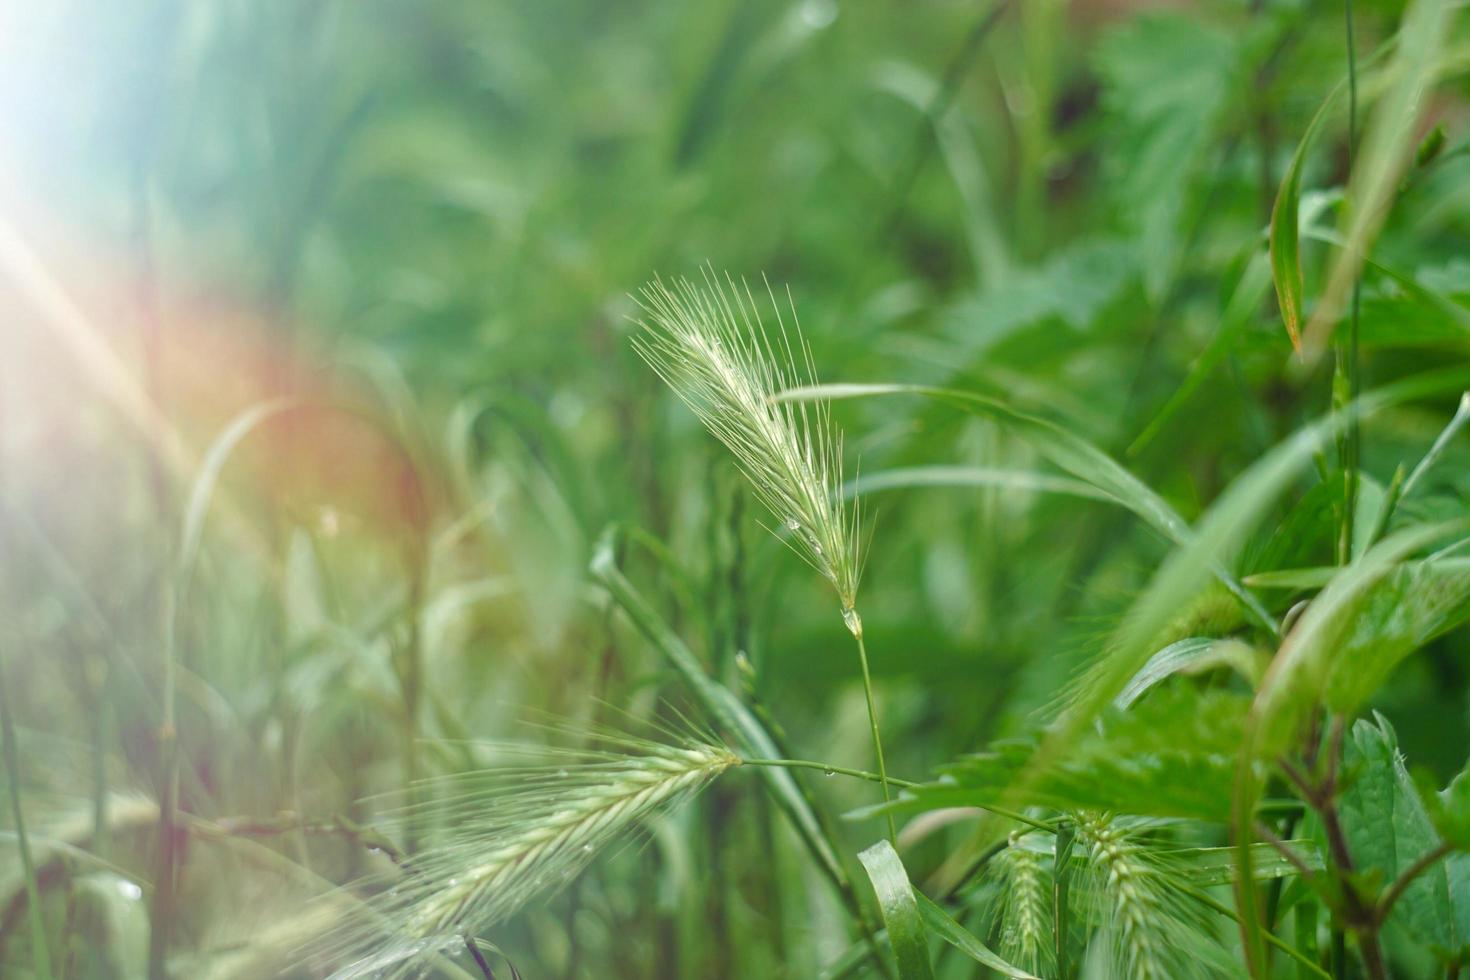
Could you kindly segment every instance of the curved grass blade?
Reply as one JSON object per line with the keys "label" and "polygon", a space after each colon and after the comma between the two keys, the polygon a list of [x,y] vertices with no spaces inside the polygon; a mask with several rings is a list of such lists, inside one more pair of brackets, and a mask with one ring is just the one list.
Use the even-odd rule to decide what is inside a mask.
{"label": "curved grass blade", "polygon": [[1126,710],[1151,688],[1176,673],[1192,674],[1220,666],[1230,666],[1246,676],[1251,677],[1254,665],[1251,647],[1236,640],[1222,640],[1212,637],[1190,637],[1168,645],[1153,655],[1144,666],[1129,680],[1127,685],[1114,700],[1115,707]]}
{"label": "curved grass blade", "polygon": [[1348,294],[1389,211],[1402,174],[1417,148],[1417,126],[1427,102],[1425,97],[1440,67],[1439,55],[1451,5],[1444,0],[1416,0],[1403,14],[1394,57],[1385,67],[1390,86],[1379,101],[1363,141],[1350,192],[1351,205],[1344,247],[1335,260],[1316,308],[1302,332],[1303,357],[1312,362],[1326,347]]}
{"label": "curved grass blade", "polygon": [[[879,396],[902,395],[932,398],[998,423],[1024,439],[1052,463],[1133,512],[1163,536],[1178,545],[1185,545],[1192,539],[1189,524],[1165,500],[1106,453],[1088,441],[1044,419],[1022,413],[993,398],[958,389],[912,384],[828,384],[790,388],[777,396],[784,401],[820,401]],[[1257,599],[1222,565],[1212,570],[1262,628],[1275,635],[1279,627]]]}
{"label": "curved grass blade", "polygon": [[977,962],[1012,980],[1040,980],[1036,976],[1009,963],[990,949],[937,904],[921,893],[912,891],[923,923],[937,936]]}
{"label": "curved grass blade", "polygon": [[1119,501],[1089,483],[1032,471],[984,467],[949,465],[933,465],[895,468],[858,476],[844,483],[840,490],[846,499],[889,490],[934,487],[986,487],[1065,495],[1114,503]]}
{"label": "curved grass blade", "polygon": [[859,860],[867,872],[878,899],[881,913],[886,925],[900,980],[933,980],[933,972],[929,957],[926,933],[915,894],[898,854],[887,840],[882,840],[859,854]]}
{"label": "curved grass blade", "polygon": [[1303,295],[1303,276],[1300,254],[1300,205],[1302,172],[1310,148],[1346,87],[1346,79],[1334,88],[1313,116],[1296,148],[1278,191],[1272,210],[1268,237],[1271,271],[1281,314],[1293,348],[1299,355],[1302,351]]}
{"label": "curved grass blade", "polygon": [[[593,577],[598,580],[685,683],[700,706],[731,733],[740,752],[754,758],[781,758],[779,746],[764,726],[728,688],[709,677],[694,655],[617,566],[616,549],[620,528],[612,524],[599,538],[590,567]],[[837,856],[836,844],[810,798],[790,773],[780,767],[762,766],[759,770],[768,790],[817,864],[833,886],[854,921],[869,939],[870,952],[876,953],[876,929],[861,906],[849,876]]]}
{"label": "curved grass blade", "polygon": [[1125,454],[1130,457],[1137,455],[1150,443],[1206,380],[1229,351],[1236,336],[1258,310],[1268,284],[1268,263],[1265,256],[1257,254],[1252,257],[1234,290],[1213,336],[1191,365],[1186,376],[1174,393],[1127,449]]}

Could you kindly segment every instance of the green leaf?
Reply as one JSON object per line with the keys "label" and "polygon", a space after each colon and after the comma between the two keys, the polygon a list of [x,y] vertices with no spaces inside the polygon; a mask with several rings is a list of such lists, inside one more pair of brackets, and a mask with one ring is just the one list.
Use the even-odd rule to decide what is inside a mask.
{"label": "green leaf", "polygon": [[1157,301],[1174,275],[1182,245],[1191,193],[1212,135],[1235,90],[1241,33],[1218,30],[1197,15],[1151,14],[1133,19],[1106,35],[1098,46],[1097,67],[1103,86],[1102,98],[1115,138],[1105,164],[1117,203],[1139,244],[1148,294]]}
{"label": "green leaf", "polygon": [[1416,148],[1418,122],[1429,101],[1426,96],[1440,65],[1440,49],[1449,32],[1445,29],[1451,5],[1444,0],[1418,0],[1408,5],[1402,17],[1394,55],[1385,67],[1386,89],[1378,101],[1357,154],[1349,194],[1352,206],[1345,214],[1345,245],[1332,265],[1319,300],[1303,332],[1303,346],[1309,357],[1321,353],[1342,313],[1348,292],[1357,278],[1388,213],[1402,175]]}
{"label": "green leaf", "polygon": [[1446,789],[1437,793],[1420,793],[1429,810],[1430,816],[1439,835],[1457,848],[1470,850],[1470,764],[1450,781]]}
{"label": "green leaf", "polygon": [[933,980],[925,929],[914,891],[897,853],[889,842],[884,840],[861,852],[858,858],[867,872],[875,891],[897,965],[899,980]]}
{"label": "green leaf", "polygon": [[[1339,803],[1339,812],[1358,873],[1379,877],[1387,883],[1422,855],[1436,847],[1440,841],[1413,782],[1404,765],[1393,728],[1381,715],[1375,715],[1375,722],[1359,721],[1353,727],[1345,747],[1345,763],[1350,782]],[[1446,867],[1443,863],[1431,867],[1411,883],[1393,908],[1389,921],[1407,929],[1419,941],[1445,951],[1457,951],[1468,941],[1459,926]]]}
{"label": "green leaf", "polygon": [[1302,172],[1311,146],[1344,90],[1344,85],[1339,84],[1327,97],[1314,115],[1297,146],[1280,186],[1272,209],[1269,233],[1271,268],[1280,310],[1293,348],[1300,353],[1303,318],[1303,276],[1300,253],[1300,205]]}
{"label": "green leaf", "polygon": [[1020,330],[1043,324],[1059,324],[1076,334],[1089,330],[1102,312],[1121,295],[1136,273],[1136,263],[1130,249],[1119,241],[1104,239],[1085,241],[1060,250],[1039,267],[1014,273],[1002,283],[957,306],[947,316],[946,331],[969,359],[978,358]]}
{"label": "green leaf", "polygon": [[1139,672],[1132,677],[1114,702],[1116,707],[1126,710],[1150,689],[1174,674],[1196,674],[1223,666],[1232,667],[1243,676],[1254,681],[1257,676],[1255,652],[1249,645],[1236,640],[1222,640],[1211,637],[1189,637],[1170,644],[1154,654]]}
{"label": "green leaf", "polygon": [[1404,594],[1394,585],[1401,561],[1413,552],[1466,529],[1466,521],[1416,526],[1388,537],[1339,572],[1306,609],[1278,652],[1258,693],[1245,752],[1253,753],[1281,751],[1300,714],[1325,694],[1334,710],[1347,714],[1377,687],[1383,676],[1444,616],[1439,597],[1421,597],[1429,606],[1421,615],[1400,615],[1395,597]]}
{"label": "green leaf", "polygon": [[[1235,847],[1213,847],[1209,848],[1185,848],[1167,852],[1169,869],[1187,879],[1196,888],[1232,883],[1238,876]],[[1300,870],[1271,844],[1257,843],[1252,845],[1252,877],[1258,881],[1296,876]],[[1316,842],[1310,839],[1294,839],[1283,842],[1300,856],[1309,868],[1316,871],[1323,866]]]}
{"label": "green leaf", "polygon": [[[1102,810],[1150,816],[1223,820],[1228,816],[1234,775],[1234,754],[1250,702],[1244,696],[1221,690],[1197,691],[1187,686],[1159,690],[1127,711],[1112,709],[1101,720],[1100,729],[1080,737],[1070,752],[1044,771],[1037,771],[1035,758],[1039,737],[1006,740],[992,745],[989,751],[942,767],[940,780],[905,789],[888,808],[897,812],[919,812],[952,807],[994,805],[1023,773],[1031,779],[1026,803],[1062,810]],[[881,805],[857,812],[864,816],[885,808]]]}
{"label": "green leaf", "polygon": [[920,915],[924,923],[934,934],[977,962],[1013,980],[1039,980],[1035,976],[1011,964],[995,953],[938,905],[919,892],[913,892]]}
{"label": "green leaf", "polygon": [[1327,702],[1339,711],[1351,711],[1366,701],[1403,659],[1425,646],[1428,642],[1470,619],[1470,558],[1443,558],[1402,564],[1391,570],[1367,590],[1351,622],[1351,628],[1338,644],[1326,688]]}
{"label": "green leaf", "polygon": [[[693,653],[618,568],[615,549],[618,527],[609,527],[600,538],[591,565],[592,575],[603,585],[684,682],[703,709],[734,735],[738,749],[758,758],[779,758],[782,754],[767,729],[728,688],[709,677]],[[851,915],[865,931],[872,933],[827,829],[809,798],[788,770],[765,765],[759,772],[774,800],[841,897]]]}

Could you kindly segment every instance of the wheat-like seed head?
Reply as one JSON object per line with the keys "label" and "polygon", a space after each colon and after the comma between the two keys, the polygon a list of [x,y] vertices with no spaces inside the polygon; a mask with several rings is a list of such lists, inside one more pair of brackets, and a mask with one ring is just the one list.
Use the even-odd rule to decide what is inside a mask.
{"label": "wheat-like seed head", "polygon": [[352,955],[354,961],[334,974],[334,980],[403,974],[415,964],[512,915],[532,899],[560,887],[585,868],[595,856],[637,824],[689,797],[740,759],[723,747],[692,743],[676,747],[626,738],[623,743],[640,747],[640,753],[584,752],[566,758],[567,764],[468,774],[434,782],[436,800],[390,813],[391,822],[443,835],[434,846],[414,856],[404,879],[373,902],[374,917],[333,938],[315,954],[337,960]]}
{"label": "wheat-like seed head", "polygon": [[774,516],[791,547],[831,583],[839,596],[845,623],[855,635],[862,632],[855,606],[861,570],[861,518],[858,506],[847,507],[840,494],[842,441],[832,426],[828,402],[780,402],[774,397],[787,388],[816,384],[815,370],[788,294],[792,323],[790,331],[768,283],[766,289],[776,322],[774,335],[767,330],[749,285],[726,276],[723,283],[708,269],[702,286],[681,278],[668,285],[657,279],[643,288],[637,300],[644,313],[633,344],[640,355],[697,415],[706,428],[730,451],[764,507]]}
{"label": "wheat-like seed head", "polygon": [[1168,980],[1216,975],[1210,959],[1199,954],[1212,948],[1215,942],[1200,919],[1196,906],[1181,891],[1167,861],[1167,853],[1152,850],[1119,818],[1096,812],[1075,813],[1077,837],[1088,860],[1088,874],[1082,876],[1080,894],[1111,932],[1115,974],[1137,980]]}
{"label": "wheat-like seed head", "polygon": [[1014,839],[991,863],[990,874],[994,876],[1001,890],[997,916],[1000,952],[1008,961],[1031,972],[1043,975],[1049,973],[1052,956],[1053,912],[1053,851],[1036,848],[1041,843],[1034,834]]}

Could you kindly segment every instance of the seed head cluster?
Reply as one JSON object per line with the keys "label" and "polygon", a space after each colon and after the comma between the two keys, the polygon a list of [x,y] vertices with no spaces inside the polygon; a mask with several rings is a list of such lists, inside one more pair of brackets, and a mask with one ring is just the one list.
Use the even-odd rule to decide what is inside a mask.
{"label": "seed head cluster", "polygon": [[706,428],[729,450],[788,544],[831,583],[838,595],[846,625],[856,635],[862,632],[855,606],[861,570],[861,519],[859,507],[846,505],[840,495],[842,442],[831,423],[829,403],[822,401],[782,401],[776,397],[785,390],[816,384],[815,369],[788,297],[792,323],[790,330],[768,284],[766,290],[776,323],[775,332],[768,332],[750,286],[706,270],[702,286],[684,279],[648,283],[637,298],[643,313],[634,346],[642,357],[696,414]]}
{"label": "seed head cluster", "polygon": [[435,782],[437,799],[389,815],[390,821],[440,835],[434,845],[413,857],[407,874],[372,905],[373,920],[336,937],[326,956],[352,960],[334,975],[334,979],[409,974],[416,964],[507,918],[532,900],[564,885],[611,844],[641,822],[676,805],[741,760],[723,747],[695,743],[673,746],[628,739],[642,748],[638,754],[580,753],[566,765],[515,769],[465,775]]}

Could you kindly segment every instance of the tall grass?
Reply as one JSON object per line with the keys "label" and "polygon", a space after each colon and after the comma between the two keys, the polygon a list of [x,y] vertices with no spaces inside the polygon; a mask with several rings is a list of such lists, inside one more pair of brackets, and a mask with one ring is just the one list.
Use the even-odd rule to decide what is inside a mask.
{"label": "tall grass", "polygon": [[[0,976],[185,978],[847,978],[1458,977],[1470,963],[1470,778],[1464,774],[1470,600],[1465,431],[1470,411],[1466,10],[1445,0],[1387,4],[985,4],[484,4],[454,0],[385,11],[361,4],[19,5],[0,31],[0,319]],[[703,258],[754,274],[654,278]],[[880,561],[870,562],[870,493],[886,495]],[[608,734],[609,716],[655,738]]]}

